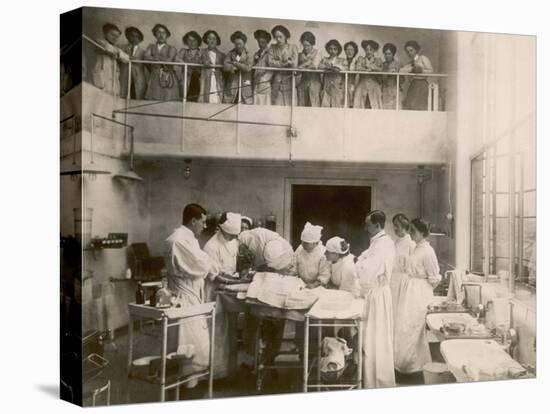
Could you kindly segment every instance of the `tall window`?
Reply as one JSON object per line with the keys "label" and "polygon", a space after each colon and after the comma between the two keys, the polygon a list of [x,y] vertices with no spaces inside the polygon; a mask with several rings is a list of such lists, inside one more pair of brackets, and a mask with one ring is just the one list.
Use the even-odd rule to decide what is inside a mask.
{"label": "tall window", "polygon": [[471,167],[472,214],[471,219],[471,270],[485,274],[495,274],[504,277],[512,276],[512,287],[521,285],[536,288],[536,159],[535,142],[519,140],[513,143],[507,139],[503,139],[490,146],[472,160]]}

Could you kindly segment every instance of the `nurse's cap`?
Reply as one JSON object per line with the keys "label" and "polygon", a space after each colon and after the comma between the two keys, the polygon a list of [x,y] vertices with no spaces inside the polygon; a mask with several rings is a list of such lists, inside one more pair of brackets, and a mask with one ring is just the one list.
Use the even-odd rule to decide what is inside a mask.
{"label": "nurse's cap", "polygon": [[[219,224],[220,228],[225,232],[231,235],[239,235],[241,228],[241,214],[228,212],[225,215],[226,220]],[[224,215],[222,215],[222,219],[223,217]]]}
{"label": "nurse's cap", "polygon": [[350,245],[342,238],[337,236],[330,239],[326,242],[326,251],[339,254],[345,254],[349,252]]}
{"label": "nurse's cap", "polygon": [[321,235],[323,228],[323,226],[313,225],[307,221],[301,234],[301,241],[309,243],[318,243],[321,239]]}
{"label": "nurse's cap", "polygon": [[253,221],[250,217],[242,215],[241,218],[241,220],[246,222],[248,223],[250,228],[254,227],[253,226]]}

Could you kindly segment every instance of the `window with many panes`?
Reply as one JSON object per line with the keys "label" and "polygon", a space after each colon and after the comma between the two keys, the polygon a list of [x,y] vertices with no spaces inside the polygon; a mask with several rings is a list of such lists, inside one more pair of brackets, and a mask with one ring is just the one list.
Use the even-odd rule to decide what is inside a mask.
{"label": "window with many panes", "polygon": [[489,146],[480,154],[472,159],[471,170],[472,213],[471,218],[471,271],[508,278],[512,275],[509,286],[513,289],[520,286],[536,289],[536,154],[534,140],[517,140],[513,142],[507,139],[502,139]]}

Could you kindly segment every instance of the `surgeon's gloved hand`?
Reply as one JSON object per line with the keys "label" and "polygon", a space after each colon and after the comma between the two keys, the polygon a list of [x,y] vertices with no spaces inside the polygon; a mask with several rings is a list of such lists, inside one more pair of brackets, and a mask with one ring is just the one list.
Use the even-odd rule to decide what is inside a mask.
{"label": "surgeon's gloved hand", "polygon": [[321,282],[318,280],[314,280],[316,281],[306,283],[306,288],[313,289],[321,285]]}

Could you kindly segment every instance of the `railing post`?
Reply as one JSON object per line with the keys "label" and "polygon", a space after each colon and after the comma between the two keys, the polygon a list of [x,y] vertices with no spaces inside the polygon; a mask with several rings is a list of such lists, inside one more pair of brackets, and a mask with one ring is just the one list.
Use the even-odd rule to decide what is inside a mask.
{"label": "railing post", "polygon": [[[116,75],[118,71],[118,62],[116,58],[113,58],[113,63],[114,61],[113,68],[112,85],[112,89],[113,109],[116,105],[117,99],[117,96],[120,96],[120,81],[116,76]],[[115,133],[114,129],[115,129],[114,123],[112,126],[111,124],[111,136],[114,137]],[[115,93],[115,86],[117,81],[118,81],[119,89],[118,93]],[[112,117],[115,118],[115,114],[113,113]]]}
{"label": "railing post", "polygon": [[187,85],[188,71],[188,67],[186,63],[184,63],[183,70],[183,86],[182,91],[183,89],[182,106],[182,116],[181,125],[182,129],[181,144],[181,150],[183,153],[185,146],[185,119],[186,113],[187,91]]}
{"label": "railing post", "polygon": [[[134,130],[132,127],[130,130],[130,170],[133,171],[134,167]],[[125,130],[129,128],[127,127],[125,127]]]}
{"label": "railing post", "polygon": [[346,71],[345,75],[345,79],[344,92],[345,92],[344,97],[344,108],[347,108],[348,104],[348,74]]}
{"label": "railing post", "polygon": [[294,124],[293,123],[294,114],[295,100],[295,72],[293,71],[289,73],[291,73],[291,104],[290,121],[289,142],[289,162],[292,163],[292,144]]}
{"label": "railing post", "polygon": [[342,134],[341,147],[342,157],[345,158],[346,150],[346,127],[347,123],[346,120],[346,116],[348,105],[348,93],[349,89],[348,85],[349,77],[347,72],[343,75],[345,76],[344,83],[344,94],[343,123]]}
{"label": "railing post", "polygon": [[[128,77],[127,86],[126,103],[126,107],[127,109],[130,105],[129,106],[131,95],[131,88],[132,68],[132,64],[131,60],[129,60],[128,67]],[[123,149],[127,149],[127,132],[125,127],[124,132]],[[127,123],[127,115],[125,110],[124,123]]]}
{"label": "railing post", "polygon": [[400,76],[399,72],[397,72],[396,79],[396,111],[399,111],[400,105]]}
{"label": "railing post", "polygon": [[425,81],[428,82],[428,111],[433,112],[434,108],[434,83],[427,80]]}
{"label": "railing post", "polygon": [[295,94],[294,96],[295,90],[295,72],[291,72],[291,106],[290,121],[290,125],[292,129],[293,127],[294,108],[295,106]]}
{"label": "railing post", "polygon": [[237,122],[236,125],[236,153],[239,154],[240,152],[240,125],[239,121],[240,117],[240,109],[242,97],[242,92],[241,88],[242,84],[242,75],[241,71],[239,71],[238,78],[237,100],[236,117]]}

